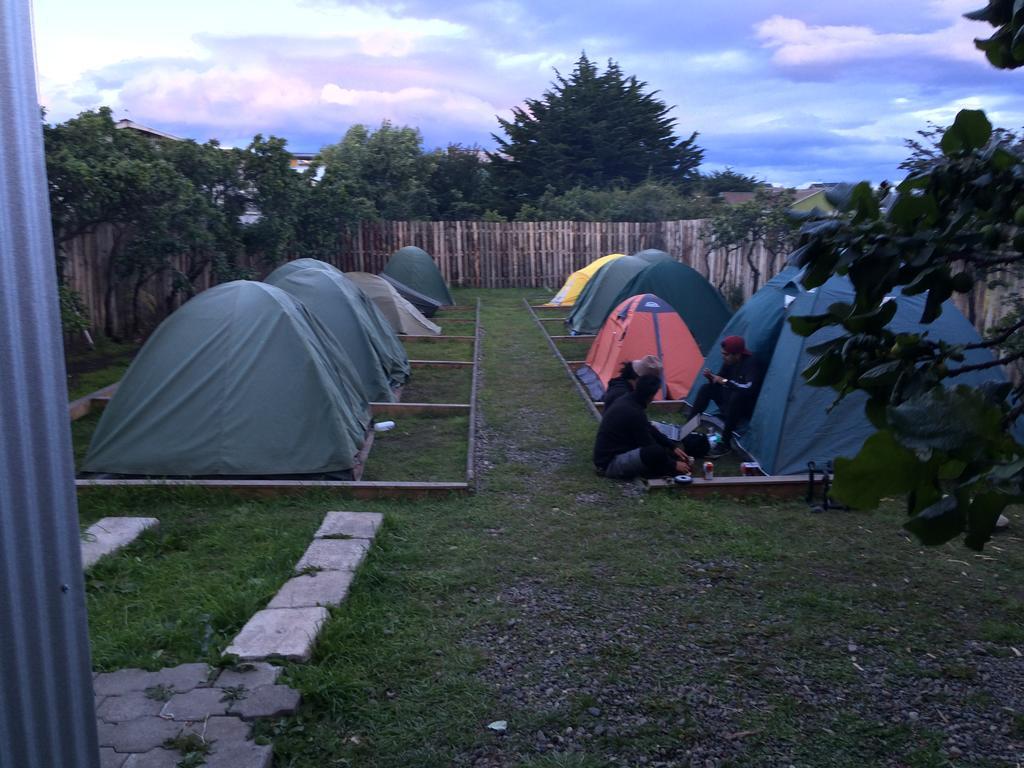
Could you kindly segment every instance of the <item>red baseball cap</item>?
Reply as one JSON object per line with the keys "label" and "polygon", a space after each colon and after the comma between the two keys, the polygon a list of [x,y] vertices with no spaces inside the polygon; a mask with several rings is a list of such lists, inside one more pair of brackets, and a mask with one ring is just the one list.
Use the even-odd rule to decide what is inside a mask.
{"label": "red baseball cap", "polygon": [[731,354],[740,354],[744,356],[749,356],[753,353],[746,348],[744,337],[734,335],[724,338],[721,345],[722,353]]}

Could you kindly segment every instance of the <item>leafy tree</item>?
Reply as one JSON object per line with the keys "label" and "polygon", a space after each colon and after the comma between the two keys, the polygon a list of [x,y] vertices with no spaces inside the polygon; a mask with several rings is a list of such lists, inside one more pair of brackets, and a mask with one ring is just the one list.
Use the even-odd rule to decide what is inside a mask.
{"label": "leafy tree", "polygon": [[151,276],[167,268],[165,244],[172,228],[168,221],[188,205],[191,186],[161,154],[154,143],[130,131],[116,129],[108,107],[88,112],[57,126],[43,126],[51,205],[51,215],[58,255],[58,276],[63,283],[63,254],[65,245],[76,236],[95,231],[100,225],[109,225],[113,233],[112,245],[107,264],[107,288],[104,298],[107,319],[106,334],[113,337],[114,298],[119,283],[146,275]]}
{"label": "leafy tree", "polygon": [[394,126],[385,120],[375,132],[364,125],[353,125],[339,143],[325,147],[318,153],[317,164],[324,166],[325,180],[330,176],[329,185],[347,199],[358,218],[379,218],[391,220],[425,219],[431,217],[435,205],[428,185],[437,157],[423,153],[421,133],[415,128]]}
{"label": "leafy tree", "polygon": [[675,120],[667,115],[673,109],[656,98],[657,92],[646,92],[647,84],[627,75],[611,60],[603,74],[583,53],[568,78],[555,70],[555,80],[539,99],[527,99],[524,107],[514,108],[512,120],[498,119],[504,136],[493,135],[499,149],[490,155],[495,184],[505,194],[505,209],[514,213],[525,203],[533,204],[550,188],[556,196],[578,187],[586,189],[628,188],[649,180],[684,188],[693,181],[704,152],[696,144],[696,132],[681,140],[674,135]]}
{"label": "leafy tree", "polygon": [[656,221],[701,218],[709,212],[709,207],[700,200],[683,195],[675,186],[653,182],[646,182],[630,189],[613,189],[601,190],[578,187],[557,195],[550,189],[533,204],[524,204],[515,217],[521,221],[558,220],[567,221]]}
{"label": "leafy tree", "polygon": [[308,180],[290,167],[291,156],[286,149],[286,140],[272,136],[267,139],[257,134],[242,155],[241,169],[250,212],[258,217],[245,227],[242,236],[247,253],[265,266],[273,266],[286,259],[293,251],[298,239],[298,222],[303,213],[309,189]]}
{"label": "leafy tree", "polygon": [[[760,244],[770,255],[769,278],[777,271],[782,260],[791,250],[796,241],[798,225],[789,212],[791,198],[786,191],[760,188],[751,202],[734,205],[717,205],[704,225],[705,261],[710,275],[710,254],[720,248],[728,254],[737,254],[743,258],[753,276],[753,291],[759,290],[762,277],[755,254]],[[719,285],[719,290],[725,290],[725,285]]]}
{"label": "leafy tree", "polygon": [[763,182],[752,176],[745,175],[727,167],[724,171],[716,171],[709,174],[699,174],[695,186],[698,193],[713,199],[723,192],[753,192],[764,186]]}
{"label": "leafy tree", "polygon": [[1003,69],[1013,69],[1024,66],[1024,35],[1021,31],[1024,27],[1024,4],[1016,0],[989,0],[985,8],[965,15],[968,19],[987,22],[997,29],[988,39],[975,39],[975,46],[985,53],[987,59],[993,66]]}
{"label": "leafy tree", "polygon": [[434,203],[434,218],[441,220],[464,220],[479,219],[494,203],[489,169],[482,150],[478,147],[464,147],[455,143],[442,150],[438,149],[433,153],[433,168],[427,181],[427,190]]}
{"label": "leafy tree", "polygon": [[[905,526],[927,544],[943,543],[964,533],[966,546],[980,550],[989,538],[1000,513],[1008,504],[1024,501],[1024,448],[1014,436],[1014,425],[1024,412],[1024,382],[975,389],[956,382],[966,373],[1016,363],[1024,358],[1024,320],[1018,312],[979,343],[961,347],[916,334],[897,334],[885,328],[896,307],[883,299],[897,287],[907,294],[927,294],[922,323],[933,322],[941,313],[944,300],[994,276],[1019,275],[1024,264],[1024,153],[1003,135],[998,135],[983,112],[963,109],[939,139],[939,152],[923,162],[898,186],[898,197],[885,212],[866,181],[833,197],[845,213],[838,218],[810,222],[803,230],[794,260],[806,268],[805,286],[821,285],[833,272],[848,275],[856,291],[854,304],[836,304],[820,316],[790,319],[795,331],[806,336],[825,326],[839,329],[838,337],[816,348],[817,357],[803,374],[812,385],[834,387],[841,396],[858,389],[868,395],[866,413],[878,430],[854,459],[836,461],[836,496],[859,507],[875,506],[883,495],[905,495],[910,517]],[[976,42],[995,66],[1010,69],[1024,65],[1024,3],[994,0],[983,10],[969,16],[999,27],[991,39]],[[994,354],[988,362],[965,363],[965,353],[978,348]]]}

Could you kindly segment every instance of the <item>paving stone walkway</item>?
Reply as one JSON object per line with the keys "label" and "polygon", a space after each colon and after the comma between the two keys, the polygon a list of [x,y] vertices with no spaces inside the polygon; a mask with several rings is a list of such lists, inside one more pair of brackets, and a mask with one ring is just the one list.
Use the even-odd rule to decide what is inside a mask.
{"label": "paving stone walkway", "polygon": [[88,569],[102,557],[128,545],[146,530],[159,525],[159,520],[155,518],[127,517],[105,517],[95,523],[86,530],[82,537],[81,548],[83,568]]}
{"label": "paving stone walkway", "polygon": [[256,744],[251,738],[251,721],[294,714],[301,700],[299,692],[276,682],[280,669],[268,663],[242,664],[236,669],[217,670],[206,664],[192,663],[153,672],[137,669],[129,669],[97,674],[94,679],[101,768],[174,768],[181,762],[191,759],[190,765],[202,765],[208,768],[270,768],[272,760],[272,746]]}
{"label": "paving stone walkway", "polygon": [[246,660],[260,660],[273,657],[305,662],[310,658],[315,640],[328,615],[326,607],[340,604],[345,598],[356,570],[365,557],[382,521],[380,513],[328,512],[306,551],[295,567],[295,575],[279,591],[264,610],[259,611],[250,619],[225,652]]}

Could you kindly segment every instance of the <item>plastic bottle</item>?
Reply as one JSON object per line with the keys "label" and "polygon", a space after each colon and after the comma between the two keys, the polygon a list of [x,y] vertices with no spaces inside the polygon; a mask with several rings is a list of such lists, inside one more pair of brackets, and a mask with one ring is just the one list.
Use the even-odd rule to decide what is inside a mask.
{"label": "plastic bottle", "polygon": [[378,432],[383,432],[391,430],[395,427],[395,421],[382,421],[374,424],[374,430]]}

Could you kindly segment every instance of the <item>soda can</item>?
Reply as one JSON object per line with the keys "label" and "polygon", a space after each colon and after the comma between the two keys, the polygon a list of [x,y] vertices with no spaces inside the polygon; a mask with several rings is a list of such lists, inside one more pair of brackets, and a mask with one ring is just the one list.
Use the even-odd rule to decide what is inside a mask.
{"label": "soda can", "polygon": [[704,479],[709,481],[714,479],[714,464],[710,461],[706,461],[703,465]]}
{"label": "soda can", "polygon": [[746,476],[760,476],[762,473],[760,466],[758,462],[744,462],[740,464],[741,475]]}

